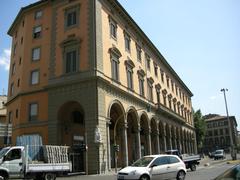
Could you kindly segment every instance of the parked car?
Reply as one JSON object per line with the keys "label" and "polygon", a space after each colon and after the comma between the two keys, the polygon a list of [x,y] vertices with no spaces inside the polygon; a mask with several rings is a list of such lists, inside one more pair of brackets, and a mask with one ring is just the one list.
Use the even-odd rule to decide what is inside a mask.
{"label": "parked car", "polygon": [[216,150],[214,153],[214,160],[221,159],[225,159],[225,153],[223,149],[218,149],[220,150]]}
{"label": "parked car", "polygon": [[231,168],[227,170],[223,173],[219,175],[219,176],[214,179],[215,180],[236,180],[240,179],[240,164],[236,165]]}
{"label": "parked car", "polygon": [[141,158],[135,162],[130,166],[126,167],[122,169],[118,172],[117,177],[118,180],[129,179],[149,180],[170,179],[176,178],[178,180],[184,180],[185,178],[186,172],[186,168],[184,163],[178,156],[174,155],[148,155],[150,156],[145,156]]}

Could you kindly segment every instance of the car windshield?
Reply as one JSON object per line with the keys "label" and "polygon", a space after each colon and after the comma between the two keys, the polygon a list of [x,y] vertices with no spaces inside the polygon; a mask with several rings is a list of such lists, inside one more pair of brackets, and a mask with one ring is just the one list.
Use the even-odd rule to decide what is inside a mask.
{"label": "car windshield", "polygon": [[131,165],[134,167],[145,167],[155,158],[153,157],[144,157],[138,160]]}
{"label": "car windshield", "polygon": [[10,148],[3,148],[0,152],[0,158],[2,158]]}
{"label": "car windshield", "polygon": [[215,154],[222,154],[222,151],[216,151]]}

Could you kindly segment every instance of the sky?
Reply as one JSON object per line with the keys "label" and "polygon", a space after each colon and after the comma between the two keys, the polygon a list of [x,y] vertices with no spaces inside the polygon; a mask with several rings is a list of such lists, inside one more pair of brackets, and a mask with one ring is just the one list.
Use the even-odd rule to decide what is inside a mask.
{"label": "sky", "polygon": [[[211,113],[214,114],[226,115],[226,112],[223,93],[219,90],[223,88],[229,89],[226,93],[229,115],[235,116],[238,123],[238,129],[240,129],[240,34],[240,0],[118,0],[121,4],[154,44],[183,81],[187,85],[194,95],[192,99],[194,111],[200,109],[203,115]],[[37,1],[35,0],[1,0],[0,23],[0,94],[2,94],[4,89],[6,94],[8,83],[8,73],[11,48],[11,39],[6,33],[21,7]]]}

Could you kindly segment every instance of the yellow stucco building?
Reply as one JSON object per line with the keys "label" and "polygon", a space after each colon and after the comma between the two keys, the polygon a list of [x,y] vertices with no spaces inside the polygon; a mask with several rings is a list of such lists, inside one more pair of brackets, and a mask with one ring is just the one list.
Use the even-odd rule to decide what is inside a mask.
{"label": "yellow stucco building", "polygon": [[[115,155],[118,155],[118,167],[126,166],[143,155],[161,153],[169,149],[178,148],[184,153],[191,153],[196,152],[196,143],[191,101],[192,93],[158,50],[121,5],[117,0],[42,0],[21,9],[8,32],[12,39],[11,69],[9,75],[9,86],[7,108],[10,122],[13,128],[12,143],[16,144],[17,138],[24,135],[41,137],[43,144],[69,145],[71,149],[71,157],[75,162],[74,171],[87,171],[92,174],[97,173],[104,173],[111,170],[115,165]],[[81,151],[82,144],[87,144],[87,151]],[[118,145],[120,151],[115,153],[114,145]]]}

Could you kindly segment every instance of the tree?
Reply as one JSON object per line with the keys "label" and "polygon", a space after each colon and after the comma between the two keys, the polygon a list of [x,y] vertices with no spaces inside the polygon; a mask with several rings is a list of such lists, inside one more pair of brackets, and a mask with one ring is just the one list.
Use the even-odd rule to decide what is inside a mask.
{"label": "tree", "polygon": [[196,131],[196,138],[198,150],[201,150],[202,149],[205,136],[206,132],[206,123],[203,117],[200,109],[193,113],[195,114],[193,116],[194,120],[194,124]]}

